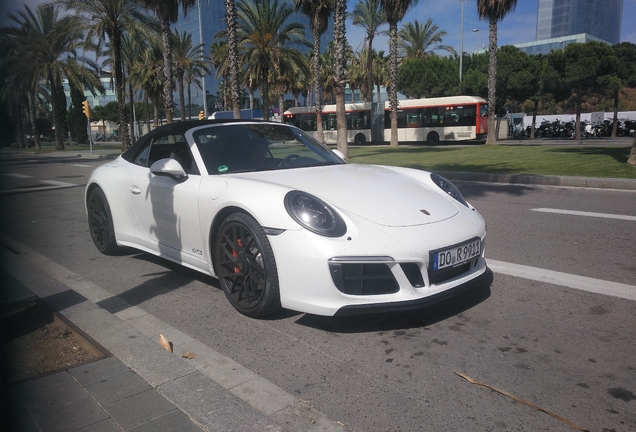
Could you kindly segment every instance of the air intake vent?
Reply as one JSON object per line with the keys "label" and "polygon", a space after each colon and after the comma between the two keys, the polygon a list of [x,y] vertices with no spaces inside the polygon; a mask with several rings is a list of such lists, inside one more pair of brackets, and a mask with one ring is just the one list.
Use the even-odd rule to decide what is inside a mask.
{"label": "air intake vent", "polygon": [[333,281],[336,286],[341,292],[351,295],[375,295],[395,293],[399,291],[399,286],[392,273],[388,265],[384,264],[370,263],[330,263],[329,266]]}

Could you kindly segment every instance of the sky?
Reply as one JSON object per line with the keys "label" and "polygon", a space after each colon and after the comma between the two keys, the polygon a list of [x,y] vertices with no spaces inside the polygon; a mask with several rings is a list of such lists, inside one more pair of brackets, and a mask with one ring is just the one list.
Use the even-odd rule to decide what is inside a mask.
{"label": "sky", "polygon": [[[460,51],[460,36],[462,0],[420,0],[406,15],[402,23],[411,22],[417,19],[420,23],[424,23],[430,17],[439,28],[447,32],[447,36],[443,38],[443,43],[454,47],[456,51]],[[518,0],[516,10],[508,15],[498,25],[498,46],[535,41],[536,25],[538,0]],[[470,52],[480,49],[482,45],[487,45],[488,33],[488,22],[480,20],[477,15],[476,0],[463,0],[465,9],[463,47],[465,52]],[[623,11],[623,19],[621,31],[621,41],[636,43],[636,22],[632,19],[636,14],[636,0],[624,0]],[[22,5],[25,4],[32,8],[49,0],[0,0],[0,25],[5,26],[11,23],[5,16],[9,13],[23,9]],[[354,26],[348,20],[346,33],[347,39],[355,51],[361,49],[364,39],[364,31],[362,27]],[[388,55],[388,36],[379,35],[374,41],[374,50],[384,50]],[[348,0],[348,11],[351,11],[357,0]]]}

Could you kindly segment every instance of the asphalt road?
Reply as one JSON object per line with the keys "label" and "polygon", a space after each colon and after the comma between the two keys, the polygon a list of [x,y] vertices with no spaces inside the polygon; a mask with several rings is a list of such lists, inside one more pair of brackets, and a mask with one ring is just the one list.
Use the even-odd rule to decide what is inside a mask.
{"label": "asphalt road", "polygon": [[[94,248],[87,229],[82,186],[98,162],[75,158],[43,159],[27,155],[0,160],[0,231],[129,303],[139,307],[230,358],[311,405],[351,431],[490,430],[567,431],[575,429],[552,416],[461,378],[456,371],[512,394],[592,431],[636,431],[636,192],[457,182],[459,187],[488,221],[486,255],[494,264],[490,285],[450,302],[412,313],[337,319],[285,312],[264,321],[241,317],[227,302],[215,280],[135,250],[118,257],[104,257]],[[612,295],[598,293],[595,287],[610,287]],[[524,266],[525,277],[514,276],[518,265]],[[558,284],[544,274],[563,276]]]}

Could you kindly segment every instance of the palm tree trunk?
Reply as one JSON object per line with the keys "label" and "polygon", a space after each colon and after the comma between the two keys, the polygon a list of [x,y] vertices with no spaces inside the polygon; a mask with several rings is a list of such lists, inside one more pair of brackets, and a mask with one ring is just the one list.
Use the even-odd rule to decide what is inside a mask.
{"label": "palm tree trunk", "polygon": [[340,151],[348,158],[348,148],[345,103],[345,86],[346,82],[345,69],[345,56],[346,34],[345,24],[346,12],[346,0],[335,0],[334,15],[334,40],[335,44],[334,63],[334,72],[335,82],[334,91],[336,98],[337,141],[337,149]]}
{"label": "palm tree trunk", "polygon": [[[131,144],[135,142],[134,123],[135,117],[134,94],[133,86],[129,78],[128,83],[128,91],[130,103],[129,111],[130,127],[130,140]],[[128,75],[130,78],[130,70]]]}
{"label": "palm tree trunk", "polygon": [[121,57],[121,34],[114,34],[112,37],[114,63],[115,81],[116,96],[118,105],[119,129],[119,136],[121,144],[121,148],[122,152],[126,151],[131,145],[128,127],[127,115],[125,103],[125,97],[126,93],[125,84],[123,78],[123,73]]}
{"label": "palm tree trunk", "polygon": [[389,99],[391,112],[390,117],[391,123],[390,146],[394,147],[398,147],[398,141],[397,118],[398,112],[397,87],[397,40],[398,38],[397,23],[390,23],[389,32],[389,48],[390,46],[389,72],[390,76],[389,83]]}
{"label": "palm tree trunk", "polygon": [[372,56],[373,48],[372,50],[373,42],[373,37],[370,37],[368,41],[367,66],[367,86],[365,98],[364,97],[364,102],[373,102],[373,85],[374,81],[373,76],[373,54]]}
{"label": "palm tree trunk", "polygon": [[613,123],[613,127],[612,129],[611,136],[612,138],[616,138],[618,126],[618,111],[619,95],[619,91],[618,88],[615,92],[614,99]]}
{"label": "palm tree trunk", "polygon": [[320,47],[320,35],[316,32],[314,34],[313,55],[312,59],[313,81],[313,85],[316,113],[316,138],[322,143],[324,143],[324,135],[322,115],[322,107],[321,100],[322,86],[320,80],[320,67],[319,63]]}
{"label": "palm tree trunk", "polygon": [[56,150],[64,150],[63,133],[64,128],[63,124],[64,122],[64,118],[60,104],[58,96],[57,86],[54,79],[51,75],[49,78],[49,82],[51,90],[51,100],[53,112],[53,118],[55,130]]}
{"label": "palm tree trunk", "polygon": [[186,120],[185,103],[185,94],[184,85],[183,72],[179,72],[177,78],[178,85],[179,99],[181,115],[181,120],[184,121]]}
{"label": "palm tree trunk", "polygon": [[169,124],[173,122],[173,112],[174,108],[173,97],[174,84],[173,82],[172,53],[170,35],[171,37],[170,24],[167,18],[162,17],[160,25],[163,48],[164,76],[163,95],[164,108],[166,117],[166,122]]}
{"label": "palm tree trunk", "polygon": [[233,114],[235,119],[241,119],[239,74],[238,59],[237,22],[237,16],[235,1],[233,0],[225,0],[226,12],[226,17],[228,52],[229,59],[230,87]]}
{"label": "palm tree trunk", "polygon": [[495,16],[491,16],[489,22],[489,59],[488,94],[488,132],[486,141],[486,145],[493,145],[497,143],[496,104],[496,90],[497,58],[497,19]]}
{"label": "palm tree trunk", "polygon": [[188,119],[191,120],[192,118],[192,111],[191,92],[191,84],[192,84],[190,80],[186,80],[187,89],[188,99]]}
{"label": "palm tree trunk", "polygon": [[35,108],[34,99],[34,95],[32,91],[27,91],[28,106],[28,110],[32,133],[35,149],[40,149],[39,135],[37,130]]}
{"label": "palm tree trunk", "polygon": [[531,129],[531,134],[530,138],[534,139],[535,135],[536,127],[535,128],[537,114],[538,110],[539,101],[537,98],[534,102],[533,119]]}

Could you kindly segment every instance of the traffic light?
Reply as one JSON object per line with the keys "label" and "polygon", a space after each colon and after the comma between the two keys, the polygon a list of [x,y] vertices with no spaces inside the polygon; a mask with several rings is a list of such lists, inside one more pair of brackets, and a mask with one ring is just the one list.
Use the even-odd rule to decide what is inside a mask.
{"label": "traffic light", "polygon": [[92,112],[88,101],[86,100],[85,99],[82,103],[82,110],[85,115],[88,119],[92,118]]}
{"label": "traffic light", "polygon": [[203,110],[202,109],[199,113],[198,118],[199,120],[203,120],[205,116],[205,114]]}

